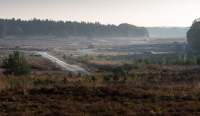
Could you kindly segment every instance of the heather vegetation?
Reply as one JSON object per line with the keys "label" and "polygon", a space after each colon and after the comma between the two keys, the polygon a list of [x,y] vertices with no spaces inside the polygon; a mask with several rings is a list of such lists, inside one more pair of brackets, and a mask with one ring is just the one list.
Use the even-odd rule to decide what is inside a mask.
{"label": "heather vegetation", "polygon": [[78,58],[77,61],[87,63],[93,65],[91,64],[95,64],[93,62],[97,61],[102,62],[118,62],[119,65],[122,64],[126,63],[131,64],[134,66],[141,65],[155,64],[162,65],[200,65],[200,56],[197,54],[189,54],[185,53],[187,54],[165,54],[149,55],[151,54],[145,55],[131,55],[107,56],[95,56],[89,55],[83,56]]}
{"label": "heather vegetation", "polygon": [[[137,66],[131,64],[127,64],[120,66],[111,66],[107,65],[101,66],[96,66],[96,71],[90,75],[80,76],[54,69],[53,65],[47,65],[39,60],[34,59],[34,63],[31,63],[32,67],[37,67],[32,70],[33,74],[25,76],[5,75],[1,75],[0,81],[1,85],[0,100],[3,100],[0,104],[0,115],[49,115],[53,114],[60,115],[172,115],[187,115],[191,114],[195,115],[199,114],[199,82],[200,82],[199,75],[199,67],[195,67],[190,65],[185,65],[185,67],[178,65],[171,65],[169,66],[165,65],[147,64],[143,65],[141,64]],[[29,61],[33,60],[29,56]],[[44,67],[41,71],[39,67]],[[39,61],[41,65],[38,65]]]}

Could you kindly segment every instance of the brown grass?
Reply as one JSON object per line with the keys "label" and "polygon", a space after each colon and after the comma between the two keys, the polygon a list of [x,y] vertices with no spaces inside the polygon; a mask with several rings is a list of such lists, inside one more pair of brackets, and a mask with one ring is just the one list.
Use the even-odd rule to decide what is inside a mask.
{"label": "brown grass", "polygon": [[[9,115],[23,115],[27,116],[52,115],[52,116],[57,115],[61,116],[70,115],[74,116],[75,115],[115,115],[184,115],[200,115],[200,77],[199,79],[200,71],[199,67],[188,67],[183,69],[178,66],[162,66],[154,65],[146,66],[141,69],[135,70],[131,70],[125,81],[109,81],[104,78],[109,72],[104,72],[100,70],[92,75],[80,77],[76,75],[69,75],[64,72],[57,70],[56,71],[51,67],[48,69],[43,61],[38,66],[35,59],[34,61],[38,68],[34,69],[32,74],[28,76],[22,76],[18,77],[14,76],[7,76],[0,74],[0,116]],[[39,70],[42,66],[44,70]]]}
{"label": "brown grass", "polygon": [[156,115],[190,115],[188,114],[198,115],[200,110],[199,106],[200,95],[199,82],[193,83],[175,83],[177,84],[154,83],[146,81],[137,80],[133,80],[129,79],[126,83],[108,83],[102,80],[101,76],[97,76],[95,80],[90,77],[86,77],[88,78],[73,76],[75,77],[69,77],[61,72],[59,73],[49,74],[47,73],[43,74],[20,77],[2,77],[0,80],[1,85],[0,100],[0,115],[69,115]]}

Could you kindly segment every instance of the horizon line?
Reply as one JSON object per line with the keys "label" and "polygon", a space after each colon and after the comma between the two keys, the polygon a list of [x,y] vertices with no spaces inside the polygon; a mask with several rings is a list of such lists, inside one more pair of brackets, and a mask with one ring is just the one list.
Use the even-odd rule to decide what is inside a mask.
{"label": "horizon line", "polygon": [[80,22],[89,23],[98,23],[102,25],[114,25],[119,26],[121,24],[128,24],[139,27],[155,28],[157,27],[158,28],[188,28],[192,26],[178,26],[172,25],[168,26],[164,25],[150,25],[152,26],[148,25],[150,26],[145,25],[147,26],[142,25],[132,24],[133,23],[124,22],[116,24],[112,23],[103,23],[99,21],[87,21],[79,20],[81,21],[75,20],[65,20],[59,19],[43,18],[35,18],[37,17],[30,18],[24,19],[26,18],[14,18],[16,17],[8,18],[2,18],[0,17],[1,20],[13,20],[11,19],[25,21],[39,20],[44,21],[49,20],[47,21],[61,22],[59,21],[64,22],[73,22],[82,23]]}

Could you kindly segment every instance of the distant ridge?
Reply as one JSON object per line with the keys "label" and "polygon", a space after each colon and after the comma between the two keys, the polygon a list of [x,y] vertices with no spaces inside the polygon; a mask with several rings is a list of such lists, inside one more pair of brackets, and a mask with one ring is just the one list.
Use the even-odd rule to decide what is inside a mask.
{"label": "distant ridge", "polygon": [[45,35],[49,35],[65,37],[72,36],[76,36],[95,37],[148,37],[149,35],[147,29],[143,27],[139,27],[132,25],[124,23],[117,26],[115,25],[105,25],[98,23],[75,22],[67,21],[66,22],[62,21],[41,20],[37,19],[30,20],[26,21],[27,20],[13,19],[0,19],[0,37],[11,36],[24,36]]}
{"label": "distant ridge", "polygon": [[186,34],[189,29],[189,27],[146,27],[149,33],[149,36],[152,38],[186,38]]}

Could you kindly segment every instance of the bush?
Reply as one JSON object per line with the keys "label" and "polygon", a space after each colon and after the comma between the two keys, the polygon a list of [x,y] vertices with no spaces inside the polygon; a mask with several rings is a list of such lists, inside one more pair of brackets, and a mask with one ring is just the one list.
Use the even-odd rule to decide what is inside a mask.
{"label": "bush", "polygon": [[113,70],[113,81],[120,82],[125,82],[127,79],[128,73],[128,69],[126,68],[130,68],[126,66],[124,67],[118,67]]}
{"label": "bush", "polygon": [[111,82],[113,79],[113,75],[111,74],[107,74],[109,75],[105,75],[103,78],[103,81],[106,82]]}
{"label": "bush", "polygon": [[20,75],[25,75],[30,73],[31,71],[30,65],[27,62],[23,54],[18,51],[15,51],[11,54],[10,54],[8,58],[4,59],[3,64],[4,69],[5,67],[5,74],[9,74]]}

